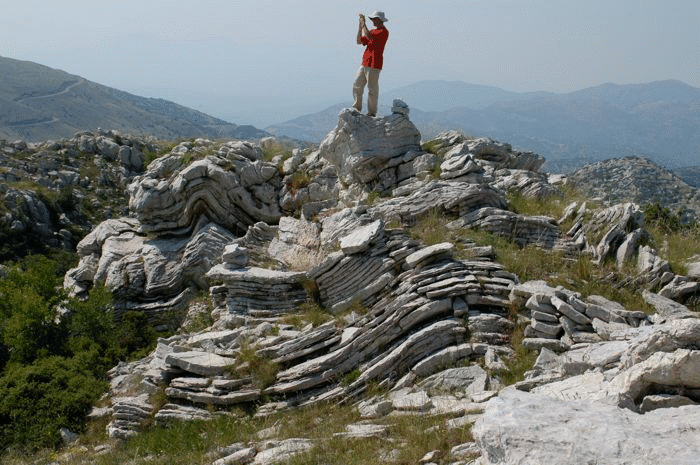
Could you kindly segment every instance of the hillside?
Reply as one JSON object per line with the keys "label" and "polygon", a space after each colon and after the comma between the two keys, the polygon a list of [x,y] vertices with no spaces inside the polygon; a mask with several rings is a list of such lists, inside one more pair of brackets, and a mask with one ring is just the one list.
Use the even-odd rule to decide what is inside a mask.
{"label": "hillside", "polygon": [[252,126],[238,126],[166,100],[140,97],[95,83],[77,76],[34,63],[0,57],[0,139],[35,141],[68,137],[78,132],[107,128],[137,135],[148,135],[166,139],[174,139],[203,137],[214,138],[258,138],[270,135]]}
{"label": "hillside", "polygon": [[[403,97],[413,108],[412,118],[426,138],[452,128],[474,136],[486,136],[508,141],[515,146],[542,154],[548,159],[547,168],[552,171],[567,172],[594,161],[631,156],[643,156],[669,169],[695,165],[699,156],[700,136],[697,130],[700,125],[700,90],[678,81],[664,81],[635,85],[618,85],[608,84],[565,94],[507,92],[493,87],[431,81],[388,92],[380,97],[380,102],[390,102],[392,97]],[[333,127],[327,116],[332,108],[317,115],[308,115],[267,128],[271,133],[317,141]]]}
{"label": "hillside", "polygon": [[632,157],[626,157],[607,160],[584,166],[571,173],[568,177],[569,182],[589,198],[593,198],[607,205],[628,202],[632,202],[640,205],[657,203],[676,212],[681,212],[682,217],[685,211],[692,219],[700,218],[700,190],[684,181],[681,177],[644,158]]}
{"label": "hillside", "polygon": [[[643,206],[622,197],[638,175],[656,179],[663,203],[694,191],[676,176],[645,159],[625,159],[589,170],[609,183],[590,187],[618,193],[599,200],[572,186],[574,178],[542,171],[545,158],[493,139],[468,137],[452,130],[424,142],[404,102],[395,101],[387,117],[372,118],[344,108],[320,145],[302,151],[271,142],[189,140],[174,146],[104,130],[44,144],[2,143],[0,230],[11,240],[31,239],[75,251],[77,259],[48,262],[35,255],[0,268],[0,370],[0,438],[2,463],[119,464],[397,464],[408,463],[514,465],[536,457],[545,464],[618,463],[691,464],[700,452],[700,440],[693,426],[700,420],[700,306],[700,238],[696,221],[682,220],[664,204]],[[31,446],[60,448],[31,453]]]}

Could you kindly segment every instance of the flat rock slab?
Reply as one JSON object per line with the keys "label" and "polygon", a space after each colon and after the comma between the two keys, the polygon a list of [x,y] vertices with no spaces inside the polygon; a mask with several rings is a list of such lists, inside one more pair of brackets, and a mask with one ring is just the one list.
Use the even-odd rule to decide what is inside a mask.
{"label": "flat rock slab", "polygon": [[644,290],[642,296],[645,301],[656,309],[657,313],[662,317],[669,320],[673,319],[698,318],[698,313],[692,312],[684,305],[674,301],[666,297]]}
{"label": "flat rock slab", "polygon": [[383,229],[383,223],[380,219],[358,228],[346,236],[340,239],[340,249],[346,254],[351,254],[361,252],[367,249],[370,243],[375,240],[381,233]]}
{"label": "flat rock slab", "polygon": [[305,277],[305,273],[301,272],[292,272],[280,271],[256,267],[233,269],[224,264],[214,266],[207,274],[207,277],[213,280],[220,280],[226,283],[235,282],[251,282],[265,285],[298,283]]}
{"label": "flat rock slab", "polygon": [[430,414],[455,416],[459,416],[471,413],[481,412],[483,405],[478,405],[467,399],[461,399],[451,396],[434,396],[430,398],[433,406],[430,411]]}
{"label": "flat rock slab", "polygon": [[186,352],[174,352],[167,355],[165,359],[166,363],[177,367],[189,372],[205,376],[216,376],[222,374],[225,368],[235,363],[235,359],[220,356],[212,353],[200,351],[190,351]]}
{"label": "flat rock slab", "polygon": [[393,407],[397,410],[403,410],[420,411],[429,410],[433,405],[430,398],[425,391],[419,391],[411,393],[397,392],[390,395]]}
{"label": "flat rock slab", "polygon": [[429,377],[420,383],[419,386],[424,389],[447,392],[458,391],[468,394],[477,394],[486,390],[488,383],[488,374],[479,365],[469,365],[471,366],[448,369]]}
{"label": "flat rock slab", "polygon": [[302,438],[291,438],[278,441],[270,441],[262,446],[265,448],[257,454],[251,463],[254,465],[266,465],[285,461],[296,455],[303,453],[311,449],[315,443],[311,440]]}
{"label": "flat rock slab", "polygon": [[454,248],[454,244],[447,242],[426,247],[415,252],[406,257],[405,261],[407,266],[410,268],[415,268],[418,264],[438,255],[451,254]]}
{"label": "flat rock slab", "polygon": [[384,416],[390,413],[393,409],[393,405],[391,401],[379,398],[374,398],[363,401],[358,404],[358,410],[362,418],[376,418]]}
{"label": "flat rock slab", "polygon": [[685,465],[697,464],[700,451],[700,437],[697,433],[697,426],[700,421],[700,406],[687,406],[671,409],[660,409],[641,415],[628,410],[596,402],[559,400],[548,397],[511,390],[506,390],[486,404],[485,412],[472,428],[473,435],[482,453],[482,464],[487,465],[534,465],[547,464],[570,465],[590,464]]}
{"label": "flat rock slab", "polygon": [[214,461],[212,465],[233,465],[246,464],[251,462],[255,458],[257,451],[255,447],[247,447],[239,450],[218,460]]}
{"label": "flat rock slab", "polygon": [[171,387],[167,387],[165,392],[168,397],[180,399],[184,399],[197,404],[230,406],[243,403],[256,401],[260,399],[261,393],[260,389],[250,389],[237,391],[225,394],[216,394],[202,391],[196,392]]}
{"label": "flat rock slab", "polygon": [[545,348],[555,351],[562,351],[566,349],[566,345],[559,340],[555,339],[537,338],[525,338],[522,342],[524,348],[531,350],[539,350]]}

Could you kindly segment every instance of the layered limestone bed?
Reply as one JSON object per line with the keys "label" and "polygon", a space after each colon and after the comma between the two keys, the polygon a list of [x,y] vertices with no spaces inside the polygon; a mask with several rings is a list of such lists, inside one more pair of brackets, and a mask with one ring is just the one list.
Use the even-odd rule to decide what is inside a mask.
{"label": "layered limestone bed", "polygon": [[[523,215],[509,209],[506,192],[512,190],[534,199],[557,194],[564,179],[538,172],[545,159],[490,139],[470,139],[453,132],[440,135],[425,153],[405,103],[396,101],[391,115],[374,119],[348,109],[341,111],[337,126],[314,152],[263,163],[261,147],[247,142],[227,142],[196,161],[185,163],[189,150],[185,144],[155,161],[129,184],[131,216],[101,223],[77,246],[81,264],[66,275],[65,286],[78,295],[101,283],[115,291],[117,310],[144,309],[154,323],[165,324],[202,289],[209,290],[213,325],[196,333],[181,332],[160,342],[149,357],[113,368],[110,395],[112,407],[94,414],[108,416],[110,437],[133,437],[150,416],[159,424],[228,415],[228,407],[255,404],[259,415],[326,401],[353,403],[367,422],[347,426],[350,437],[375,437],[386,432],[372,420],[394,414],[445,415],[447,429],[473,423],[475,442],[456,447],[439,463],[468,464],[476,455],[480,464],[569,463],[692,463],[700,450],[695,427],[700,411],[700,325],[697,315],[679,302],[699,291],[695,273],[679,277],[644,241],[644,215],[637,204],[623,203],[592,210],[585,203],[569,205],[562,218]],[[620,265],[637,260],[636,284],[661,290],[643,294],[657,312],[651,316],[598,296],[584,296],[542,281],[524,282],[496,261],[492,248],[467,242],[424,244],[412,237],[407,229],[435,211],[450,217],[449,230],[472,228],[502,236],[522,245],[587,256],[598,263],[612,256]],[[213,463],[268,463],[310,449],[312,440],[297,439],[239,446]],[[514,355],[509,343],[515,323],[525,325],[524,347],[540,352],[536,364],[523,381],[505,389],[498,375]],[[298,328],[285,319],[311,301],[335,316],[329,322]],[[280,369],[263,382],[250,365],[270,362]],[[149,395],[163,388],[168,402],[158,409],[149,402]],[[384,394],[372,396],[370,386],[384,387]]]}

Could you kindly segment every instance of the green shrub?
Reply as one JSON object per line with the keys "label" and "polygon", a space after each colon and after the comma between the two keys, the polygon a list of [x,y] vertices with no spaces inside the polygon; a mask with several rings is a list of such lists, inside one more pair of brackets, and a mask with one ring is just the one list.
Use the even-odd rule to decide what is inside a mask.
{"label": "green shrub", "polygon": [[430,153],[435,155],[439,155],[439,150],[443,145],[443,141],[438,139],[434,139],[436,140],[428,141],[422,144],[421,149],[425,152]]}
{"label": "green shrub", "polygon": [[5,355],[4,360],[0,360],[0,368],[8,361],[23,363],[30,363],[42,356],[59,353],[63,353],[64,328],[56,320],[58,303],[62,296],[57,289],[60,283],[57,264],[46,257],[39,255],[26,257],[23,262],[9,267],[6,277],[0,280],[0,342],[3,348],[0,352]]}
{"label": "green shrub", "polygon": [[667,207],[663,207],[658,203],[648,203],[643,206],[646,223],[645,229],[650,233],[649,244],[657,250],[661,257],[669,261],[671,268],[675,273],[683,275],[687,273],[686,261],[691,256],[700,254],[700,226],[696,223],[683,223],[681,212],[673,213]]}
{"label": "green shrub", "polygon": [[106,389],[106,383],[95,378],[92,372],[83,365],[84,361],[77,358],[66,358],[58,356],[47,356],[28,365],[9,365],[0,379],[0,445],[3,449],[15,444],[28,449],[39,447],[54,447],[60,444],[59,428],[64,427],[77,432],[82,431],[85,425],[85,417],[93,404]]}
{"label": "green shrub", "polygon": [[642,208],[645,215],[646,222],[659,228],[666,233],[670,233],[680,231],[684,226],[682,221],[680,212],[672,213],[669,208],[661,206],[657,201],[656,203],[646,203]]}
{"label": "green shrub", "polygon": [[153,343],[156,335],[142,312],[127,312],[118,323],[113,320],[112,295],[107,289],[98,287],[91,290],[87,299],[83,301],[67,297],[61,287],[61,276],[74,261],[73,257],[61,256],[54,260],[44,256],[29,256],[18,263],[9,265],[0,281],[0,447],[5,448],[12,446],[26,449],[57,446],[60,442],[59,428],[64,427],[80,433],[85,424],[85,416],[94,402],[106,389],[105,375],[108,369],[143,347]]}
{"label": "green shrub", "polygon": [[367,198],[366,200],[368,205],[374,205],[380,197],[380,192],[377,190],[372,190],[372,191],[368,193]]}
{"label": "green shrub", "polygon": [[[498,373],[501,381],[504,385],[511,385],[524,379],[525,372],[531,369],[537,359],[538,351],[529,350],[522,346],[522,342],[524,335],[524,331],[525,325],[521,324],[516,326],[510,337],[510,345],[514,352],[514,356],[510,359],[506,359],[505,362],[507,369]],[[512,319],[516,318],[513,313]]]}
{"label": "green shrub", "polygon": [[285,324],[289,324],[293,326],[297,329],[301,329],[305,326],[310,323],[312,327],[316,327],[333,319],[333,316],[324,308],[318,303],[311,301],[307,301],[307,302],[300,304],[297,311],[293,313],[289,313],[285,315],[280,319],[280,323]]}
{"label": "green shrub", "polygon": [[266,162],[270,162],[274,157],[278,155],[282,155],[283,159],[287,159],[291,157],[293,148],[292,146],[283,142],[277,141],[272,142],[268,142],[263,149],[262,160]]}

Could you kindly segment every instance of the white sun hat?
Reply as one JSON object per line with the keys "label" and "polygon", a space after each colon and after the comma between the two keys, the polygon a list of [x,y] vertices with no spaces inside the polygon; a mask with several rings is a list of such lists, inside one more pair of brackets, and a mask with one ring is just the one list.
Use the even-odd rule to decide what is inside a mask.
{"label": "white sun hat", "polygon": [[385,16],[384,12],[376,10],[368,17],[371,19],[378,19],[383,22],[387,22],[388,20]]}

